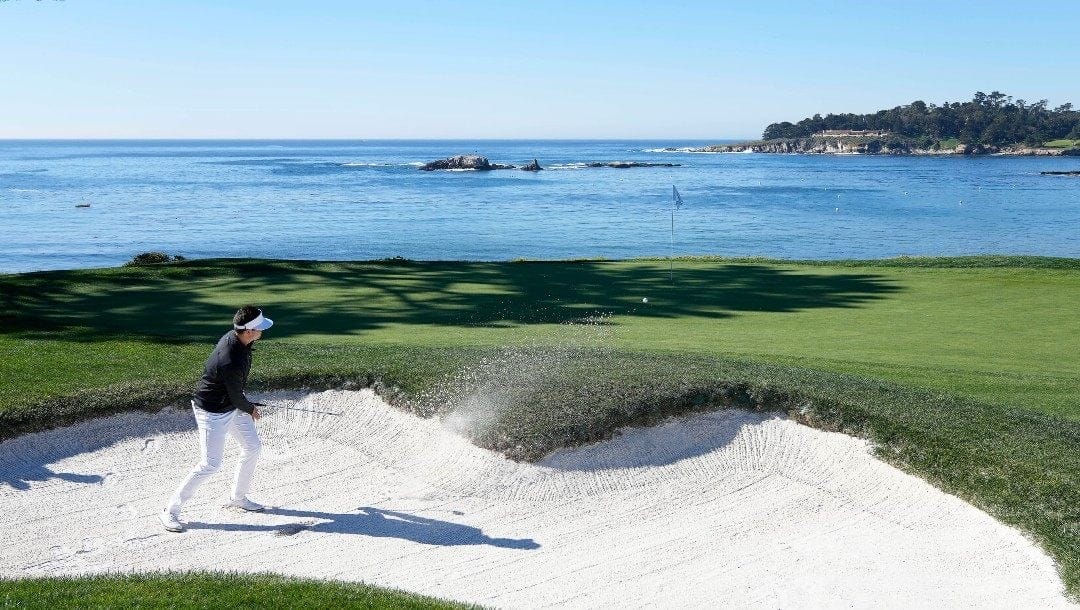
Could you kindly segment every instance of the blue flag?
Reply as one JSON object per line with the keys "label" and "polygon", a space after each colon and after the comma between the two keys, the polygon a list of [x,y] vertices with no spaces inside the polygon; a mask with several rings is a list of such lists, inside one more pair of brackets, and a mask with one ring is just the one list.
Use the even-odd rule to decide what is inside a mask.
{"label": "blue flag", "polygon": [[675,209],[679,209],[683,203],[683,201],[679,193],[674,185],[672,186],[673,193],[673,200],[675,207]]}

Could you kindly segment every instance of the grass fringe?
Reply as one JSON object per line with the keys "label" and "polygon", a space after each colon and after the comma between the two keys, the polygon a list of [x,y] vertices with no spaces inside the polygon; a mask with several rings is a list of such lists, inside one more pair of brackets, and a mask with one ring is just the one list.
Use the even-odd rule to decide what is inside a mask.
{"label": "grass fringe", "polygon": [[15,579],[0,578],[0,607],[9,608],[151,608],[296,608],[428,609],[459,609],[480,607],[440,600],[405,592],[357,583],[294,578],[265,573],[243,574],[232,572],[159,572],[155,573],[120,573],[82,576]]}

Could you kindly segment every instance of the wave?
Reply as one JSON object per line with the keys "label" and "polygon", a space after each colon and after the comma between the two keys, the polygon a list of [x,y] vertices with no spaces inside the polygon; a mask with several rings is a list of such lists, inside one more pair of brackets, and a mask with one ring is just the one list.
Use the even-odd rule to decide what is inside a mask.
{"label": "wave", "polygon": [[247,158],[245,159],[232,159],[220,160],[200,161],[196,163],[211,165],[242,166],[276,166],[288,164],[298,164],[306,162],[306,159],[298,158]]}
{"label": "wave", "polygon": [[383,162],[345,162],[336,164],[343,167],[420,167],[426,164],[422,162],[393,163]]}
{"label": "wave", "polygon": [[31,174],[38,174],[48,172],[48,169],[32,169],[30,170],[23,170],[8,172],[0,172],[0,178],[4,178],[19,179],[31,177],[26,175]]}
{"label": "wave", "polygon": [[758,154],[754,151],[749,149],[744,150],[722,151],[691,150],[679,151],[687,154],[716,155],[741,154]]}
{"label": "wave", "polygon": [[644,149],[639,152],[658,153],[667,153],[690,154],[717,154],[713,151],[706,151],[699,148],[685,147],[670,147],[666,148],[662,148]]}
{"label": "wave", "polygon": [[682,147],[678,148],[664,148],[644,149],[639,152],[658,153],[695,154],[704,154],[708,155],[717,154],[739,154],[750,153],[754,152],[750,150],[738,151],[709,151],[686,147]]}
{"label": "wave", "polygon": [[654,153],[684,154],[720,155],[725,154],[754,154],[754,150],[720,151],[716,151],[702,150],[701,148],[683,147],[674,148],[673,146],[666,148],[660,148],[642,149],[637,152]]}

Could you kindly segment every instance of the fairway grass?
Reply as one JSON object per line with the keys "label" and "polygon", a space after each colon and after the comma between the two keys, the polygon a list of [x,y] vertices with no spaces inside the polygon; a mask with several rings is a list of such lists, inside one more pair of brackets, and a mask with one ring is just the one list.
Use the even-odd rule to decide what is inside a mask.
{"label": "fairway grass", "polygon": [[1048,141],[1043,145],[1048,148],[1065,149],[1076,148],[1080,148],[1080,139],[1059,139]]}
{"label": "fairway grass", "polygon": [[[805,423],[870,438],[882,457],[1033,535],[1056,559],[1074,596],[1080,585],[1080,260],[1037,257],[964,257],[818,263],[737,259],[683,259],[675,261],[672,285],[666,261],[465,263],[396,261],[343,263],[207,259],[163,266],[0,275],[0,435],[6,436],[118,410],[161,407],[188,394],[207,354],[240,303],[257,302],[276,323],[257,350],[252,380],[261,388],[372,386],[394,403],[423,414],[444,410],[487,388],[507,386],[497,421],[473,434],[473,442],[519,459],[536,459],[554,448],[606,438],[620,425],[653,422],[674,414],[731,406],[783,411]],[[511,371],[526,371],[539,382],[522,383]]]}

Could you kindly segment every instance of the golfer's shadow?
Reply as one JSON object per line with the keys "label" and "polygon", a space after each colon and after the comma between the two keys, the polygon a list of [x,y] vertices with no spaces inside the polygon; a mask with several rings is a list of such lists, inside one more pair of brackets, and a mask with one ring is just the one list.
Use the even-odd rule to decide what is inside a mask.
{"label": "golfer's shadow", "polygon": [[5,484],[16,490],[22,491],[30,489],[32,481],[44,482],[54,479],[72,483],[91,484],[99,484],[105,481],[104,476],[93,474],[85,474],[62,472],[57,472],[41,464],[20,464],[10,471],[4,470],[0,472],[0,484]]}
{"label": "golfer's shadow", "polygon": [[229,531],[268,531],[280,535],[294,535],[305,531],[344,534],[353,534],[377,537],[398,538],[424,544],[444,546],[487,545],[504,548],[527,550],[537,549],[541,546],[532,539],[493,538],[484,534],[479,528],[400,512],[370,507],[360,507],[357,513],[334,513],[283,508],[267,508],[264,514],[303,518],[303,522],[273,525],[189,523],[189,529],[211,529]]}

